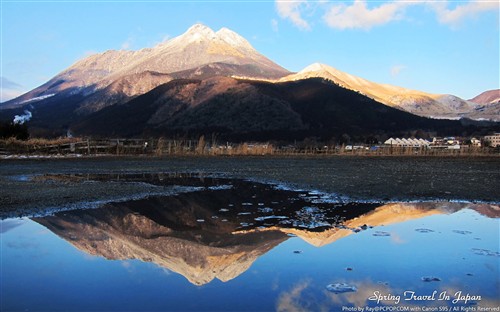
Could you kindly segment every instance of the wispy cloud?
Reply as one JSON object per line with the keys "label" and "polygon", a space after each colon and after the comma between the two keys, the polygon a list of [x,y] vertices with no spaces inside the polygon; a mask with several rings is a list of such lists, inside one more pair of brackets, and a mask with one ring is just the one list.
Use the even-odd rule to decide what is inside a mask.
{"label": "wispy cloud", "polygon": [[165,42],[171,39],[171,35],[167,34],[163,35],[162,36],[161,42]]}
{"label": "wispy cloud", "polygon": [[406,7],[413,4],[412,2],[389,2],[370,9],[364,0],[355,0],[353,4],[349,5],[341,4],[332,5],[323,17],[328,26],[338,29],[363,29],[368,30],[375,26],[386,24],[392,21],[403,19]]}
{"label": "wispy cloud", "polygon": [[19,226],[24,224],[27,221],[20,219],[19,220],[15,219],[11,220],[7,219],[8,220],[0,220],[0,233],[2,234]]}
{"label": "wispy cloud", "polygon": [[449,4],[447,1],[435,2],[429,1],[428,4],[435,10],[439,22],[445,24],[455,27],[459,25],[462,21],[468,18],[477,17],[481,13],[489,11],[500,11],[500,4],[499,0],[487,1],[474,0],[467,3],[458,5],[452,9],[448,8]]}
{"label": "wispy cloud", "polygon": [[93,55],[98,53],[97,51],[93,50],[87,50],[86,52],[85,50],[79,59],[81,58],[85,58]]}
{"label": "wispy cloud", "polygon": [[163,33],[156,36],[157,40],[150,42],[148,45],[153,47],[166,42],[172,38],[171,35]]}
{"label": "wispy cloud", "polygon": [[301,299],[302,293],[309,285],[309,281],[302,281],[296,285],[289,291],[281,293],[278,300],[276,310],[281,312],[282,311],[298,312],[309,311],[302,305],[303,303]]}
{"label": "wispy cloud", "polygon": [[122,50],[126,50],[130,48],[134,42],[135,41],[135,37],[132,35],[131,35],[121,44],[121,48]]}
{"label": "wispy cloud", "polygon": [[132,48],[134,44],[135,44],[138,37],[140,37],[140,36],[142,32],[142,27],[137,27],[137,28],[131,31],[125,41],[121,44],[121,48],[122,50],[126,50]]}
{"label": "wispy cloud", "polygon": [[3,89],[3,87],[0,91],[1,95],[0,96],[0,103],[3,102],[8,101],[17,97],[23,94],[24,92],[16,90]]}
{"label": "wispy cloud", "polygon": [[0,79],[0,102],[2,102],[10,100],[19,96],[24,93],[23,86],[5,77],[1,76]]}
{"label": "wispy cloud", "polygon": [[271,26],[273,31],[275,32],[279,32],[279,30],[278,21],[276,19],[272,19],[271,22]]}
{"label": "wispy cloud", "polygon": [[320,11],[324,22],[331,28],[341,30],[358,29],[369,30],[375,27],[384,25],[398,20],[411,19],[408,15],[407,8],[413,6],[426,6],[431,8],[430,13],[434,11],[439,22],[454,28],[467,18],[476,17],[485,12],[500,11],[500,2],[497,0],[477,0],[463,1],[458,4],[445,0],[440,1],[426,0],[407,0],[373,1],[365,0],[343,1],[316,1],[312,3],[305,0],[276,0],[276,8],[279,16],[290,21],[299,28],[305,30],[311,30],[311,25],[310,20],[313,20],[316,11]]}
{"label": "wispy cloud", "polygon": [[0,79],[0,86],[1,84],[2,88],[13,89],[21,89],[22,87],[21,85],[13,81],[8,79],[8,78],[1,76]]}
{"label": "wispy cloud", "polygon": [[292,23],[301,29],[306,30],[310,30],[311,28],[310,24],[302,17],[302,10],[308,6],[307,0],[287,1],[280,0],[276,0],[276,8],[279,16],[285,19],[289,19]]}
{"label": "wispy cloud", "polygon": [[399,75],[401,72],[402,71],[408,67],[404,65],[395,65],[390,68],[390,70],[391,76],[395,77]]}

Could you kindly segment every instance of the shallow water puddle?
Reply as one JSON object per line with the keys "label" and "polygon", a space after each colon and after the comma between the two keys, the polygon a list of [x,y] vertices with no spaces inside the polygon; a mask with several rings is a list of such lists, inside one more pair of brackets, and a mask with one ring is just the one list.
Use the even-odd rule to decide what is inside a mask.
{"label": "shallow water puddle", "polygon": [[323,310],[336,311],[356,307],[396,306],[409,308],[419,306],[450,308],[458,306],[495,307],[499,305],[499,227],[500,208],[495,205],[445,202],[409,203],[341,203],[331,195],[242,180],[201,176],[197,174],[40,176],[47,181],[70,179],[75,183],[88,183],[102,179],[193,187],[189,191],[167,196],[157,196],[125,202],[104,204],[101,208],[54,212],[47,216],[0,221],[2,274],[1,279],[1,310],[61,310],[70,311],[93,310],[173,310],[260,311]]}

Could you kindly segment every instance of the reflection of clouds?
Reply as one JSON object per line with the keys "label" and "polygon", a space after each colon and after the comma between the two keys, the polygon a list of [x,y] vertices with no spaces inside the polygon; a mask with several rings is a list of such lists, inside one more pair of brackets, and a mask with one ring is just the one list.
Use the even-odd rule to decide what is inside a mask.
{"label": "reflection of clouds", "polygon": [[498,272],[499,270],[499,268],[497,264],[496,266],[489,263],[484,263],[485,268],[490,271],[493,272]]}
{"label": "reflection of clouds", "polygon": [[129,269],[130,269],[131,265],[131,263],[127,261],[122,261],[121,264],[124,268]]}
{"label": "reflection of clouds", "polygon": [[18,220],[0,220],[0,233],[6,233],[6,232],[15,228],[25,223],[25,220],[20,219]]}
{"label": "reflection of clouds", "polygon": [[28,240],[21,240],[17,241],[10,241],[5,245],[9,248],[16,249],[35,249],[39,247],[39,244],[35,242]]}
{"label": "reflection of clouds", "polygon": [[166,275],[167,275],[167,276],[172,274],[172,271],[166,268],[161,267],[161,272]]}
{"label": "reflection of clouds", "polygon": [[121,265],[127,272],[132,273],[136,270],[135,269],[131,262],[126,260],[120,262]]}
{"label": "reflection of clouds", "polygon": [[398,233],[391,233],[391,241],[394,243],[400,245],[398,244],[403,244],[407,243],[407,241],[400,237]]}
{"label": "reflection of clouds", "polygon": [[161,273],[167,276],[169,276],[173,274],[174,272],[175,274],[175,272],[171,270],[156,263],[151,263],[154,264],[155,268],[159,270],[160,272]]}
{"label": "reflection of clouds", "polygon": [[[359,291],[348,293],[340,294],[336,294],[329,292],[325,291],[326,296],[336,305],[346,305],[363,306],[367,305],[368,298],[373,296],[375,292],[379,292],[380,294],[385,295],[390,294],[397,295],[398,291],[393,290],[388,285],[376,283],[372,281],[360,281],[356,282],[348,282],[349,285],[356,285]],[[381,304],[394,304],[394,301],[380,301]]]}
{"label": "reflection of clouds", "polygon": [[[462,296],[468,292],[458,287],[448,285],[436,285],[436,300],[404,300],[409,298],[409,296],[404,296],[404,291],[415,291],[415,296],[432,295],[433,290],[416,290],[415,287],[418,287],[418,280],[413,287],[408,287],[404,289],[396,288],[386,284],[376,283],[370,280],[352,280],[345,283],[356,286],[359,291],[353,292],[336,294],[314,285],[309,281],[303,281],[298,283],[289,291],[281,293],[278,300],[277,307],[277,311],[288,311],[292,312],[309,311],[337,311],[340,307],[349,306],[361,307],[368,306],[399,306],[420,308],[423,306],[429,307],[452,306],[467,306],[476,303],[481,307],[498,307],[500,304],[500,299],[482,296],[480,301],[469,300],[465,305],[463,301],[453,304],[456,292],[462,291]],[[440,295],[444,292],[450,297],[450,300],[438,300]],[[386,300],[381,300],[377,303],[374,299],[375,294],[378,296],[386,296]],[[482,294],[469,292],[470,295],[477,296]]]}
{"label": "reflection of clouds", "polygon": [[44,235],[51,234],[52,232],[45,228],[37,232],[38,235]]}
{"label": "reflection of clouds", "polygon": [[100,258],[103,258],[101,257],[100,257],[93,255],[87,253],[82,251],[79,251],[79,253],[82,257],[84,259],[90,261],[94,261]]}
{"label": "reflection of clouds", "polygon": [[305,289],[309,287],[311,281],[301,281],[293,287],[290,291],[286,291],[281,293],[278,299],[276,311],[281,312],[300,312],[304,311],[319,310],[317,309],[311,309],[311,304],[317,301],[313,300],[307,300],[306,296],[303,293]]}
{"label": "reflection of clouds", "polygon": [[[313,286],[310,281],[302,281],[297,284],[289,291],[281,293],[278,300],[277,307],[277,311],[297,312],[304,311],[334,311],[341,306],[366,306],[368,303],[368,298],[374,295],[374,292],[378,291],[382,294],[394,294],[399,293],[402,291],[392,289],[387,285],[375,283],[371,281],[358,281],[348,282],[349,285],[354,285],[358,287],[358,292],[343,293],[337,294],[328,291],[322,287]],[[380,305],[385,304],[390,305],[395,303],[392,301],[381,301]]]}
{"label": "reflection of clouds", "polygon": [[271,289],[274,291],[278,290],[279,288],[279,278],[277,275],[273,280],[271,285]]}

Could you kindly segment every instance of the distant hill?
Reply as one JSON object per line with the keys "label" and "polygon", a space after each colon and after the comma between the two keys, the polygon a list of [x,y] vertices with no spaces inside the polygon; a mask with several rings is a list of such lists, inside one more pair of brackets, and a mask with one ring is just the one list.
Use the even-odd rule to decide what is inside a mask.
{"label": "distant hill", "polygon": [[468,114],[468,117],[472,119],[479,120],[483,119],[500,121],[500,89],[486,91],[468,101],[478,104],[474,111]]}
{"label": "distant hill", "polygon": [[496,90],[492,90],[486,91],[469,100],[471,102],[473,102],[477,104],[484,105],[495,104],[500,102],[500,89],[494,89]]}
{"label": "distant hill", "polygon": [[[305,68],[299,72],[282,78],[278,81],[292,81],[314,77],[319,77],[327,79],[342,87],[359,92],[377,101],[392,107],[400,109],[420,116],[444,119],[458,119],[462,117],[469,117],[479,105],[452,95],[442,94],[432,94],[420,91],[408,89],[391,85],[377,83],[346,73],[324,64],[315,63]],[[492,115],[490,119],[498,119],[500,116]]]}

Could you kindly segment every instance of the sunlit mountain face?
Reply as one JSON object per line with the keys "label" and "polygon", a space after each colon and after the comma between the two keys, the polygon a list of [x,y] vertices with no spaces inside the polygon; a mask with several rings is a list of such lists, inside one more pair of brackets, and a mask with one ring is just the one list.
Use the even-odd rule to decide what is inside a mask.
{"label": "sunlit mountain face", "polygon": [[[91,55],[80,60],[54,77],[43,85],[5,104],[9,106],[21,105],[25,103],[33,104],[46,98],[53,97],[79,95],[86,99],[83,104],[88,109],[98,110],[103,107],[92,107],[105,100],[110,100],[114,97],[125,96],[121,101],[147,92],[157,86],[173,79],[204,78],[215,76],[229,76],[234,75],[266,79],[282,77],[290,72],[267,58],[254,49],[247,40],[236,33],[226,28],[215,31],[202,24],[195,24],[184,33],[176,37],[161,43],[151,48],[147,48],[136,51],[122,50],[111,50],[101,53]],[[86,98],[98,91],[103,91],[88,98]]]}

